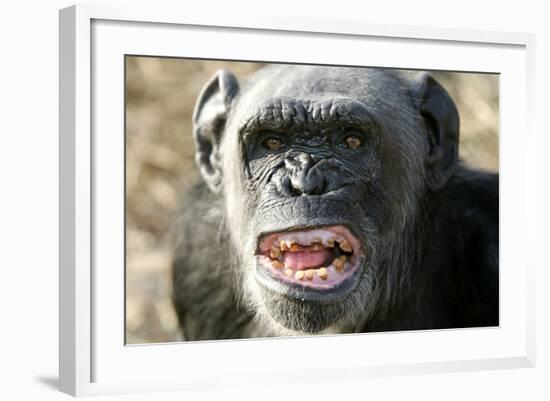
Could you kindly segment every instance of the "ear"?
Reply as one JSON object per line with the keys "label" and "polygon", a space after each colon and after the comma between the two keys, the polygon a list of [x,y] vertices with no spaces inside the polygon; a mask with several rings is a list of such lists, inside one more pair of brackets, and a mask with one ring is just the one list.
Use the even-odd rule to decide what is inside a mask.
{"label": "ear", "polygon": [[419,108],[425,124],[429,150],[425,161],[427,172],[427,184],[434,191],[438,191],[445,185],[454,172],[458,159],[459,121],[459,115],[456,107],[452,99],[443,87],[429,73],[422,73],[417,78],[415,83],[416,91],[415,97],[419,102]]}
{"label": "ear", "polygon": [[220,193],[222,180],[222,172],[220,160],[220,143],[229,111],[233,100],[239,92],[239,86],[237,78],[230,72],[220,69],[203,88],[196,103],[193,116],[193,131],[196,148],[196,160],[201,174],[211,190],[215,193]]}

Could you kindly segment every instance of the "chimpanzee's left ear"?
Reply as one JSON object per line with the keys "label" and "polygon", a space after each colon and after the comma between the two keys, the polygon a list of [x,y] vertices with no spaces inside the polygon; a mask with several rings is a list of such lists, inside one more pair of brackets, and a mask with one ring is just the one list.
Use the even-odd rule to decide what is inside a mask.
{"label": "chimpanzee's left ear", "polygon": [[222,184],[222,174],[220,156],[220,143],[232,102],[239,92],[239,85],[235,76],[230,71],[219,70],[203,88],[197,100],[193,116],[193,130],[196,149],[196,160],[202,177],[214,193],[220,193]]}
{"label": "chimpanzee's left ear", "polygon": [[419,101],[419,108],[425,124],[429,150],[425,160],[427,183],[430,188],[435,191],[440,190],[447,182],[454,172],[458,159],[459,121],[459,115],[455,103],[443,87],[428,73],[422,73],[416,78],[415,83],[414,97]]}

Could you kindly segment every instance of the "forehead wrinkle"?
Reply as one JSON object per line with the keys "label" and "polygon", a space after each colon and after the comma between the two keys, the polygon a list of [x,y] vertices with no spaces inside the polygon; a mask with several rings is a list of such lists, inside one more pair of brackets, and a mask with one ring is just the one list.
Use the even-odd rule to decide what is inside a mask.
{"label": "forehead wrinkle", "polygon": [[263,129],[288,129],[321,128],[332,125],[343,124],[362,125],[376,121],[363,103],[356,100],[339,95],[323,100],[304,100],[287,97],[278,97],[269,99],[254,107],[241,121],[239,125],[239,133],[244,134]]}

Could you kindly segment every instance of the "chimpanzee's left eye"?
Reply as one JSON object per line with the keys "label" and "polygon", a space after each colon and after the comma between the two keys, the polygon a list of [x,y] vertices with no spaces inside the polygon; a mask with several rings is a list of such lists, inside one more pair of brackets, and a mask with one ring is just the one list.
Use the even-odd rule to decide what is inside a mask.
{"label": "chimpanzee's left eye", "polygon": [[353,150],[357,149],[363,145],[363,143],[362,139],[355,135],[349,135],[344,138],[343,145],[349,149]]}
{"label": "chimpanzee's left eye", "polygon": [[277,151],[281,149],[284,145],[284,144],[280,139],[273,137],[272,137],[265,139],[262,143],[263,147],[267,149],[273,151]]}

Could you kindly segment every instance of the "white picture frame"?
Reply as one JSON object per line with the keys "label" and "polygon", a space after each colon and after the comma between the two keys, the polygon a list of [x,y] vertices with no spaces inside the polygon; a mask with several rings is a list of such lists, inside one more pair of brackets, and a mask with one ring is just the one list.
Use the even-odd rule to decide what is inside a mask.
{"label": "white picture frame", "polygon": [[[529,34],[442,29],[405,26],[375,25],[365,23],[247,17],[228,20],[176,10],[78,5],[60,11],[60,390],[75,395],[197,389],[224,386],[244,386],[252,380],[258,385],[268,386],[278,379],[306,381],[408,374],[535,366],[534,316],[534,260],[526,257],[534,243],[535,221],[535,135],[531,126],[534,103],[534,36]],[[124,250],[120,242],[124,227],[120,161],[123,156],[123,76],[124,54],[268,61],[290,61],[408,68],[495,72],[501,74],[500,166],[501,182],[501,323],[499,328],[449,330],[355,335],[124,346]],[[307,357],[301,367],[288,366],[286,354],[299,351]],[[509,227],[520,228],[526,235],[517,239]],[[321,43],[333,50],[326,53],[314,51]],[[315,351],[320,347],[329,351],[320,358]],[[178,364],[182,357],[193,363],[183,367]],[[271,46],[256,46],[258,36]],[[350,53],[349,48],[369,51]],[[299,54],[291,46],[302,46]],[[521,141],[513,133],[522,132]]]}

